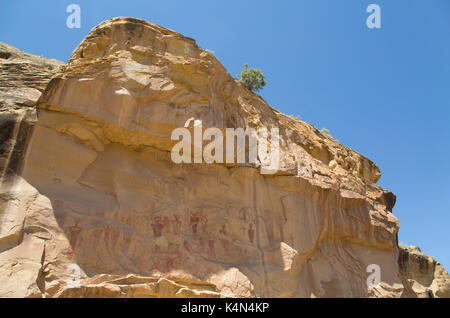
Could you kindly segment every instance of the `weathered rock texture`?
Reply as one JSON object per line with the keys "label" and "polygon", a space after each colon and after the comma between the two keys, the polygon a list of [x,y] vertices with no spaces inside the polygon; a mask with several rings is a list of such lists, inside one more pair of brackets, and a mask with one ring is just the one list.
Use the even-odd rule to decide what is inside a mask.
{"label": "weathered rock texture", "polygon": [[427,290],[431,291],[435,297],[446,298],[450,298],[450,279],[448,273],[441,264],[431,257],[421,252],[420,248],[415,246],[400,246],[399,263],[401,277],[404,279],[405,293],[405,297],[411,297],[428,298]]}
{"label": "weathered rock texture", "polygon": [[61,70],[63,63],[55,60],[51,60],[25,53],[9,45],[0,42],[0,158],[0,172],[3,177],[7,177],[16,170],[21,161],[31,122],[35,120],[35,105],[50,80],[57,72]]}
{"label": "weathered rock texture", "polygon": [[[3,206],[0,241],[0,296],[88,297],[368,297],[405,297],[405,290],[397,261],[399,256],[397,244],[398,221],[391,213],[396,196],[376,185],[381,173],[374,163],[302,121],[283,115],[232,78],[215,58],[198,47],[194,41],[175,32],[144,21],[130,18],[115,18],[95,27],[74,52],[67,66],[53,78],[37,103],[37,120],[24,140],[28,146],[24,161],[16,176],[3,181],[1,194]],[[250,165],[212,164],[176,164],[171,161],[170,151],[175,142],[171,140],[171,132],[193,118],[202,120],[205,128],[276,127],[280,129],[280,171],[274,176],[261,176],[258,163]],[[381,267],[381,285],[368,288],[366,267],[375,263]],[[48,77],[60,66],[46,61],[49,66]]]}
{"label": "weathered rock texture", "polygon": [[41,261],[44,250],[44,240],[40,240],[37,236],[26,238],[26,231],[23,224],[30,200],[29,193],[22,193],[10,187],[15,183],[21,183],[21,178],[17,176],[16,172],[20,171],[27,145],[36,117],[35,105],[51,78],[62,69],[63,63],[55,60],[51,60],[25,53],[9,45],[0,42],[0,185],[0,297],[9,297],[38,296],[42,294],[37,285],[37,281],[42,267]]}

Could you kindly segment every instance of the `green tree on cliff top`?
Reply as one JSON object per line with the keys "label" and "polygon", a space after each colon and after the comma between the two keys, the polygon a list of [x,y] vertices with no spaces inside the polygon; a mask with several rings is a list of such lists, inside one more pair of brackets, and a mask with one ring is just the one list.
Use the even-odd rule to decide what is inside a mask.
{"label": "green tree on cliff top", "polygon": [[266,76],[262,73],[262,71],[258,69],[248,68],[248,64],[244,64],[244,68],[238,76],[240,78],[240,82],[246,87],[251,90],[251,91],[256,92],[260,90],[266,85],[266,81],[265,80]]}

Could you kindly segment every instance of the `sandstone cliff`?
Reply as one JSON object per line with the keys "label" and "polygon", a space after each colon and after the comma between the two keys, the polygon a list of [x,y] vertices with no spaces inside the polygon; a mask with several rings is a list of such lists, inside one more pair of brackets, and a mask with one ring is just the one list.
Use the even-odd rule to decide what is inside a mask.
{"label": "sandstone cliff", "polygon": [[34,106],[44,90],[53,75],[60,71],[63,63],[55,60],[50,60],[25,53],[9,45],[0,43],[0,145],[0,168],[1,174],[4,178],[15,171],[23,156],[24,144],[27,138],[27,132],[30,126],[30,121],[34,121],[35,113]]}
{"label": "sandstone cliff", "polygon": [[[22,63],[25,54],[3,45],[18,58],[1,64],[0,71],[13,79],[1,82],[1,94],[11,96],[2,110],[9,119],[8,132],[2,140],[2,163],[11,170],[10,177],[3,178],[1,191],[2,213],[0,233],[0,295],[24,297],[225,297],[413,297],[398,266],[399,249],[397,245],[398,221],[392,213],[396,195],[375,185],[381,173],[374,163],[306,123],[278,112],[228,74],[219,61],[196,45],[194,40],[145,21],[129,18],[114,18],[95,27],[73,53],[67,65],[62,69],[60,63],[27,56],[30,72],[4,67],[5,63]],[[258,164],[174,164],[170,156],[172,131],[193,119],[202,120],[204,128],[275,127],[280,128],[280,171],[274,175],[261,175]],[[381,284],[369,288],[367,268],[372,263],[381,267]],[[34,114],[33,106],[37,98],[37,121],[27,120],[26,130],[20,130],[22,119],[16,113]],[[51,80],[40,98],[40,92],[52,75]]]}
{"label": "sandstone cliff", "polygon": [[405,289],[405,297],[411,297],[428,298],[427,290],[432,292],[433,297],[446,298],[450,298],[450,279],[448,273],[441,264],[431,257],[421,252],[420,248],[415,246],[400,246],[399,262],[400,274],[403,280]]}

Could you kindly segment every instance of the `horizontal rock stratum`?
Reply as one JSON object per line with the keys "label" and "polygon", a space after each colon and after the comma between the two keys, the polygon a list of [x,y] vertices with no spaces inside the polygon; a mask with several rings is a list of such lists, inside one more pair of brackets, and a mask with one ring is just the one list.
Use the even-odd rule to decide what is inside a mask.
{"label": "horizontal rock stratum", "polygon": [[[397,237],[399,222],[392,213],[396,196],[375,184],[382,174],[373,162],[319,131],[311,125],[280,113],[230,75],[215,57],[198,47],[193,39],[153,24],[133,18],[114,18],[95,27],[73,53],[67,65],[27,55],[8,46],[0,46],[0,72],[9,74],[7,86],[2,76],[0,94],[10,95],[10,102],[2,106],[2,125],[8,128],[2,137],[2,168],[0,248],[0,297],[379,297],[424,296],[414,292],[413,277],[404,278],[398,264],[399,252]],[[174,164],[169,153],[176,142],[171,139],[171,131],[193,120],[201,120],[205,128],[280,128],[280,169],[276,175],[261,175],[258,164]],[[438,283],[433,283],[433,273],[427,275],[428,286],[437,296],[450,280],[442,267]],[[368,284],[368,265],[377,264],[381,271],[381,284]],[[35,78],[22,69],[13,67],[15,63],[38,69]]]}

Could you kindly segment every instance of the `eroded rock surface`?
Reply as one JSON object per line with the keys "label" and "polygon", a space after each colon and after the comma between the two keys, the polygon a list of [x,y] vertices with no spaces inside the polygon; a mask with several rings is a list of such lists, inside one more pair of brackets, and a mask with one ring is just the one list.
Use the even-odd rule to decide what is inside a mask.
{"label": "eroded rock surface", "polygon": [[35,119],[35,105],[51,78],[62,69],[63,63],[55,60],[51,60],[25,53],[9,45],[0,42],[0,171],[3,178],[13,174],[20,164],[26,144],[30,127]]}
{"label": "eroded rock surface", "polygon": [[[229,75],[217,59],[197,46],[194,40],[145,21],[129,18],[114,18],[95,27],[74,52],[67,66],[52,79],[37,103],[37,120],[31,132],[24,137],[28,146],[24,162],[15,177],[2,184],[3,206],[0,259],[0,296],[83,297],[400,297],[405,291],[399,272],[397,238],[399,224],[392,212],[396,196],[376,185],[381,173],[374,163],[306,123],[284,115],[271,107]],[[279,127],[280,131],[280,171],[274,175],[261,175],[258,164],[174,164],[169,153],[176,142],[171,140],[171,131],[193,120],[202,120],[204,127],[233,128]],[[368,287],[366,267],[375,263],[381,267],[381,285]]]}
{"label": "eroded rock surface", "polygon": [[27,185],[21,186],[21,178],[16,174],[21,168],[28,141],[31,135],[32,127],[36,118],[36,110],[34,106],[52,77],[62,69],[63,63],[55,60],[51,60],[25,53],[9,45],[0,43],[0,169],[1,176],[0,187],[0,297],[14,297],[37,296],[43,295],[37,282],[42,266],[45,241],[37,235],[28,235],[24,227],[25,216],[33,202],[38,202],[39,193]]}
{"label": "eroded rock surface", "polygon": [[434,297],[445,298],[450,298],[450,278],[444,267],[437,261],[431,257],[421,252],[420,248],[416,246],[400,246],[399,263],[400,269],[400,273],[404,280],[405,292],[405,297],[411,297],[428,298],[427,290],[432,292]]}

